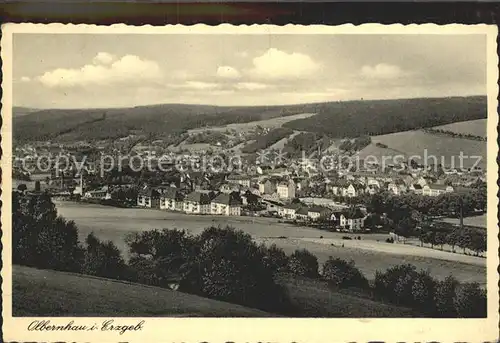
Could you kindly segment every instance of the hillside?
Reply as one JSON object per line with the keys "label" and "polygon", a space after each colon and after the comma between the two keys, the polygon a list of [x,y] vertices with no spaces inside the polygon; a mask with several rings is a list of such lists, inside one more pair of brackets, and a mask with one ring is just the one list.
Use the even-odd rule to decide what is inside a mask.
{"label": "hillside", "polygon": [[[437,156],[437,162],[449,167],[453,160],[456,168],[460,168],[460,154],[462,151],[464,156],[481,156],[481,160],[478,166],[482,168],[486,168],[486,163],[487,151],[486,142],[480,141],[476,141],[460,138],[432,134],[417,130],[418,131],[409,131],[371,137],[373,143],[360,152],[360,157],[365,158],[369,155],[375,156],[381,160],[383,156],[391,156],[402,155],[408,158],[413,155],[422,157],[420,163],[424,162],[425,156],[428,156],[428,164],[434,164],[433,160],[431,156]],[[463,168],[467,168],[472,167],[477,158],[464,158]],[[386,149],[373,146],[377,143],[381,143],[387,146]],[[404,161],[400,157],[399,162]]]}
{"label": "hillside", "polygon": [[487,137],[487,119],[477,119],[479,120],[474,120],[454,123],[435,127],[432,129],[438,129],[448,131],[459,134],[465,134],[482,137]]}
{"label": "hillside", "polygon": [[15,265],[13,269],[13,316],[147,316],[216,317],[220,316],[233,317],[269,317],[268,313],[254,309],[246,308],[242,306],[209,299],[166,289],[76,274],[46,270],[42,270]]}
{"label": "hillside", "polygon": [[23,112],[18,108],[14,108],[14,133],[15,139],[20,141],[53,140],[71,141],[78,140],[98,140],[102,139],[124,137],[132,133],[162,137],[166,135],[184,132],[190,129],[217,126],[222,126],[235,123],[245,123],[271,119],[306,113],[317,113],[318,104],[313,104],[282,106],[229,107],[201,105],[166,104],[164,105],[144,106],[129,108],[90,109],[55,109],[41,110],[20,116],[16,114]]}
{"label": "hillside", "polygon": [[323,104],[315,117],[296,120],[286,123],[282,126],[297,130],[309,131],[326,134],[334,138],[351,137],[356,137],[364,135],[380,135],[441,125],[463,121],[487,118],[486,97],[481,96],[467,97],[432,98],[412,99],[340,102]]}
{"label": "hillside", "polygon": [[[53,140],[64,141],[113,139],[126,136],[132,133],[156,137],[163,137],[198,128],[215,127],[223,127],[227,129],[226,125],[272,120],[270,126],[275,128],[279,125],[298,131],[308,131],[326,134],[334,138],[367,135],[377,135],[448,124],[455,122],[487,118],[486,96],[464,97],[335,102],[295,105],[243,107],[233,107],[198,105],[172,104],[156,105],[127,108],[91,109],[56,109],[42,110],[26,113],[25,109],[14,107],[14,136],[17,141]],[[297,115],[292,121],[277,121],[272,119]]]}

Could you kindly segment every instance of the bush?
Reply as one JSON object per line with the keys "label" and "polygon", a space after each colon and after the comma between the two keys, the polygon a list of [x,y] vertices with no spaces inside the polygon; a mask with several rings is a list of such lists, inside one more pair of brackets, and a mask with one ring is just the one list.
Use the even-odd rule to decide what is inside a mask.
{"label": "bush", "polygon": [[394,243],[394,239],[392,238],[388,238],[384,241],[387,243]]}
{"label": "bush", "polygon": [[269,248],[262,246],[261,249],[263,249],[264,257],[263,261],[266,266],[271,269],[274,273],[285,272],[288,270],[288,266],[289,258],[282,249],[277,247],[276,244],[272,244]]}
{"label": "bush", "polygon": [[323,268],[323,277],[331,283],[329,284],[339,287],[356,287],[365,289],[369,287],[368,281],[359,270],[355,266],[354,261],[346,261],[339,258],[335,258],[329,257],[329,259],[324,263]]}
{"label": "bush", "polygon": [[265,258],[265,254],[253,241],[250,235],[230,228],[218,228],[212,227],[204,230],[202,234],[197,238],[197,246],[193,261],[188,264],[187,273],[183,274],[183,287],[200,294],[217,299],[254,307],[273,312],[287,312],[290,307],[285,289],[274,282],[274,272],[268,264],[262,262]]}
{"label": "bush", "polygon": [[446,317],[450,318],[452,317],[456,317],[456,311],[455,307],[454,300],[456,289],[459,283],[453,276],[447,276],[444,281],[437,282],[436,288],[435,299],[437,313],[442,317]]}
{"label": "bush", "polygon": [[486,292],[480,288],[478,283],[466,283],[457,287],[456,292],[454,299],[455,310],[456,310],[458,317],[469,318],[483,318],[487,316],[487,305]]}
{"label": "bush", "polygon": [[78,241],[78,231],[75,223],[58,216],[54,205],[49,196],[45,194],[30,196],[23,196],[14,191],[12,203],[12,253],[13,263],[34,267],[66,271],[79,272],[83,253]]}
{"label": "bush", "polygon": [[175,229],[171,230],[166,229],[160,230],[154,230],[139,232],[126,236],[126,241],[132,255],[129,262],[130,266],[133,270],[137,281],[143,283],[156,286],[165,287],[174,279],[177,280],[182,278],[183,273],[189,274],[187,271],[196,254],[196,239],[188,234],[184,231]]}
{"label": "bush", "polygon": [[84,254],[84,258],[82,268],[82,273],[115,279],[129,279],[128,269],[123,258],[122,258],[120,250],[110,241],[102,242],[92,233],[87,236],[86,241],[87,246]]}
{"label": "bush", "polygon": [[317,257],[305,249],[300,250],[296,250],[290,257],[288,265],[288,269],[292,274],[305,277],[316,278],[318,275],[318,262]]}
{"label": "bush", "polygon": [[375,277],[375,290],[377,294],[384,298],[396,303],[409,304],[409,300],[413,298],[412,291],[413,282],[417,274],[416,267],[409,264],[403,264],[388,269],[383,273],[377,271]]}
{"label": "bush", "polygon": [[436,281],[431,277],[427,271],[420,271],[415,277],[413,281],[412,290],[412,307],[418,310],[423,313],[434,314],[436,311],[435,295],[436,287]]}
{"label": "bush", "polygon": [[352,240],[352,238],[348,236],[342,236],[342,239],[345,240]]}

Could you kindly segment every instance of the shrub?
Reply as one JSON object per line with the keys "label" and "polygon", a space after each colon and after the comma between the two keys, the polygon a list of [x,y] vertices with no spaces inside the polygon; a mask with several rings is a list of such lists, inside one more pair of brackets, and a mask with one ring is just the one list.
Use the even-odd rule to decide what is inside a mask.
{"label": "shrub", "polygon": [[129,279],[127,267],[119,249],[110,241],[102,242],[92,233],[86,237],[86,249],[84,253],[84,257],[82,267],[82,272],[86,274],[116,279]]}
{"label": "shrub", "polygon": [[342,239],[345,240],[352,240],[352,238],[348,236],[342,236]]}
{"label": "shrub", "polygon": [[437,313],[442,317],[456,317],[456,311],[455,307],[454,300],[456,289],[459,283],[453,276],[447,276],[444,281],[438,282],[436,286],[435,299]]}
{"label": "shrub", "polygon": [[480,288],[479,283],[466,283],[457,287],[456,292],[454,299],[454,303],[455,307],[458,317],[471,318],[481,318],[486,317],[487,313],[487,305],[486,292]]}
{"label": "shrub", "polygon": [[300,250],[296,250],[290,257],[288,265],[288,269],[291,273],[295,275],[314,278],[318,276],[318,262],[317,257],[305,249]]}
{"label": "shrub", "polygon": [[388,269],[383,273],[377,271],[375,277],[375,290],[378,295],[391,301],[398,303],[404,303],[408,304],[409,300],[413,298],[412,291],[413,281],[417,274],[416,267],[409,264],[403,264]]}
{"label": "shrub", "polygon": [[435,296],[436,285],[436,281],[431,277],[427,271],[420,271],[415,277],[413,281],[412,290],[412,307],[424,313],[433,314],[436,312],[436,304],[434,300]]}
{"label": "shrub", "polygon": [[82,258],[82,251],[78,241],[78,231],[75,223],[58,216],[54,205],[49,196],[45,194],[30,196],[20,195],[14,191],[12,205],[12,251],[13,263],[25,265],[34,267],[76,272],[80,271],[80,266]]}
{"label": "shrub", "polygon": [[388,238],[384,241],[387,243],[394,243],[394,239],[392,238]]}
{"label": "shrub", "polygon": [[324,263],[323,268],[323,277],[327,280],[333,285],[337,287],[349,287],[368,288],[369,284],[367,279],[363,275],[355,266],[354,261],[346,261],[339,258],[335,258],[329,257],[329,259]]}
{"label": "shrub", "polygon": [[274,272],[268,264],[262,262],[266,255],[253,241],[250,235],[230,228],[218,228],[212,227],[204,230],[197,240],[197,249],[194,258],[188,265],[181,287],[209,297],[275,312],[286,312],[289,308],[288,297],[284,288],[276,284],[273,279]]}
{"label": "shrub", "polygon": [[289,258],[282,249],[277,247],[276,244],[272,244],[269,248],[262,246],[263,251],[264,255],[264,259],[263,261],[266,265],[268,267],[275,273],[280,272],[286,272],[288,267]]}

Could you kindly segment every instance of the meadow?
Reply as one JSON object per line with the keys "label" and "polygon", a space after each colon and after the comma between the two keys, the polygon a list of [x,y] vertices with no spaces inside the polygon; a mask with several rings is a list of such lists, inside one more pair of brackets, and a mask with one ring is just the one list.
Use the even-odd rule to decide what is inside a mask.
{"label": "meadow", "polygon": [[[428,157],[427,164],[433,164],[434,162],[430,156],[435,156],[438,163],[448,166],[454,161],[455,168],[460,168],[460,162],[459,158],[461,151],[466,156],[482,156],[478,166],[484,169],[486,168],[487,147],[485,142],[458,138],[432,134],[421,131],[407,131],[376,136],[372,136],[372,142],[385,144],[388,148],[386,151],[394,151],[388,156],[392,156],[401,153],[408,157],[412,155],[422,157],[416,162],[425,163],[425,149]],[[472,167],[477,158],[464,158],[463,163],[464,168]],[[362,150],[360,154],[365,154]]]}
{"label": "meadow", "polygon": [[435,127],[432,129],[439,129],[461,134],[468,134],[482,137],[486,137],[487,129],[487,119],[480,119],[468,121],[458,122]]}
{"label": "meadow", "polygon": [[131,317],[135,316],[176,317],[216,317],[221,316],[232,317],[267,317],[271,315],[259,310],[166,289],[144,285],[78,274],[48,270],[43,270],[15,265],[13,269],[13,316],[20,316],[112,316]]}
{"label": "meadow", "polygon": [[113,241],[123,253],[126,259],[129,254],[124,239],[128,233],[157,228],[184,229],[193,234],[199,234],[205,227],[230,225],[252,235],[255,240],[269,245],[273,243],[290,253],[299,248],[306,248],[319,258],[320,265],[330,256],[354,260],[356,264],[367,277],[373,279],[376,270],[384,270],[394,265],[405,263],[411,263],[422,269],[428,269],[435,278],[442,279],[451,274],[461,281],[476,281],[485,286],[486,281],[486,259],[451,253],[408,245],[385,243],[386,234],[374,234],[360,235],[362,241],[342,240],[344,234],[322,231],[311,228],[278,223],[274,218],[196,216],[149,209],[123,209],[105,206],[64,202],[56,202],[58,213],[68,219],[74,220],[79,229],[80,240],[83,241],[90,232],[94,232],[99,239]]}

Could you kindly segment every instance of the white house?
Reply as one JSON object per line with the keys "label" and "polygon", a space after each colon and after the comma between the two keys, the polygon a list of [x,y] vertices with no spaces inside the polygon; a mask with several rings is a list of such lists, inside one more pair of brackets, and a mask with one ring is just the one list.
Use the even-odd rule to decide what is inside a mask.
{"label": "white house", "polygon": [[295,198],[295,192],[296,188],[295,184],[293,180],[290,180],[279,183],[277,187],[277,192],[280,198],[285,199],[291,199]]}
{"label": "white house", "polygon": [[211,201],[210,208],[210,213],[216,215],[237,216],[241,216],[241,202],[237,199],[228,194],[221,193]]}
{"label": "white house", "polygon": [[449,193],[454,191],[454,188],[451,186],[442,185],[438,184],[433,184],[429,185],[430,184],[426,185],[422,188],[422,195],[427,196],[438,196],[445,193]]}
{"label": "white house", "polygon": [[179,189],[173,187],[169,187],[164,189],[160,196],[160,209],[175,211],[182,211],[184,208],[183,200],[183,196]]}
{"label": "white house", "polygon": [[183,207],[184,212],[190,214],[209,214],[211,209],[210,203],[211,205],[210,196],[205,193],[195,192],[189,193],[184,200]]}
{"label": "white house", "polygon": [[278,214],[282,217],[288,219],[296,219],[296,214],[298,209],[301,207],[300,204],[290,204],[284,206],[278,210]]}
{"label": "white house", "polygon": [[151,188],[146,188],[144,189],[143,189],[139,192],[138,197],[137,205],[142,207],[153,208],[158,208],[159,206],[160,196],[159,192],[155,189]]}

